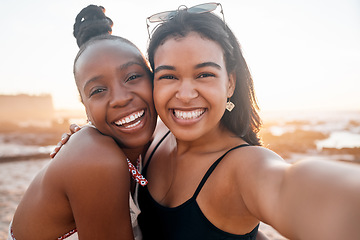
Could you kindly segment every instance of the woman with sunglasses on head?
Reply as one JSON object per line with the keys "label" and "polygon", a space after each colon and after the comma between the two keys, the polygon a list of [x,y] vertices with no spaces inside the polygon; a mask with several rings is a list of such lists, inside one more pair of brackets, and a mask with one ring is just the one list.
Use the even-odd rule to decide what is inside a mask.
{"label": "woman with sunglasses on head", "polygon": [[135,167],[140,163],[154,132],[157,116],[153,103],[152,92],[152,74],[144,57],[135,45],[126,39],[110,35],[113,21],[106,17],[101,7],[90,5],[81,11],[77,17],[74,27],[74,35],[80,48],[74,63],[74,78],[88,117],[94,127],[88,127],[73,136],[55,157],[33,180],[15,212],[10,228],[9,239],[81,239],[141,239],[137,222],[138,209],[135,203],[137,182],[142,186],[147,183]]}
{"label": "woman with sunglasses on head", "polygon": [[261,123],[255,96],[252,78],[236,37],[223,20],[209,12],[219,4],[211,3],[197,7],[162,13],[148,18],[150,22],[162,21],[151,36],[148,49],[148,58],[154,73],[154,101],[157,112],[163,122],[170,130],[159,140],[153,140],[146,157],[143,173],[150,183],[139,191],[139,204],[142,212],[139,216],[139,223],[145,239],[255,239],[260,221],[270,224],[285,236],[291,239],[360,239],[358,224],[360,220],[360,167],[348,164],[322,161],[303,161],[293,164],[286,163],[280,156],[262,146],[258,134]]}

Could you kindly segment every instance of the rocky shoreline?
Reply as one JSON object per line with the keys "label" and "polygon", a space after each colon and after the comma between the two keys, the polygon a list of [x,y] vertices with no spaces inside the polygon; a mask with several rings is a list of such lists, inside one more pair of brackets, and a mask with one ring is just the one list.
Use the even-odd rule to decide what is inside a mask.
{"label": "rocky shoreline", "polygon": [[[356,113],[354,120],[345,119],[341,114],[341,120],[337,119],[315,120],[286,120],[282,121],[278,120],[274,121],[267,119],[260,133],[265,147],[269,148],[277,153],[289,162],[294,162],[309,158],[336,161],[345,161],[360,164],[360,113]],[[60,140],[62,134],[69,131],[69,122],[66,121],[61,124],[54,123],[51,127],[20,127],[16,125],[7,123],[0,123],[0,235],[0,240],[5,240],[7,236],[7,229],[17,205],[29,184],[37,172],[50,160],[49,154]],[[340,147],[324,145],[323,147],[319,148],[318,142],[330,140],[333,133],[350,134],[335,141],[349,140],[347,136],[355,137],[348,147],[348,141]],[[281,240],[286,239],[279,234],[271,227],[262,223],[259,228],[272,240]]]}

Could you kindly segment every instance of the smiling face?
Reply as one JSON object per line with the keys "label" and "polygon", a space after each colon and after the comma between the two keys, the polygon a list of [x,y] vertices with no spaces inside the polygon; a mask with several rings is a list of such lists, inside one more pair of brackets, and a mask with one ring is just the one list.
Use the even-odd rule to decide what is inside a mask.
{"label": "smiling face", "polygon": [[185,141],[192,141],[204,137],[214,136],[220,129],[220,120],[224,113],[227,100],[227,98],[232,96],[234,89],[234,82],[233,77],[228,75],[225,64],[224,55],[221,47],[215,42],[205,38],[194,32],[190,32],[186,37],[176,38],[170,38],[157,48],[154,57],[154,100],[157,111],[161,119],[178,139]]}
{"label": "smiling face", "polygon": [[94,124],[98,130],[104,134],[113,137],[123,148],[135,148],[140,147],[149,142],[155,128],[157,115],[154,108],[152,93],[151,77],[140,53],[136,48],[127,43],[116,40],[103,40],[94,43],[86,48],[86,49],[79,57],[75,65],[75,79],[84,105],[89,119]]}

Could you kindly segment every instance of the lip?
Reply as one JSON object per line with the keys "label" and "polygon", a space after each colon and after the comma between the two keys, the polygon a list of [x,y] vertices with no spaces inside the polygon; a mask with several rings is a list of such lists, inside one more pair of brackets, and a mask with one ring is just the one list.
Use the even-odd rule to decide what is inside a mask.
{"label": "lip", "polygon": [[182,125],[191,125],[196,123],[200,121],[203,117],[207,110],[206,108],[195,108],[187,109],[172,108],[170,111],[172,117],[175,122]]}
{"label": "lip", "polygon": [[143,128],[146,123],[146,119],[147,113],[146,109],[140,109],[142,110],[137,110],[130,113],[112,122],[112,126],[113,125],[118,129],[123,132],[132,133],[139,130]]}

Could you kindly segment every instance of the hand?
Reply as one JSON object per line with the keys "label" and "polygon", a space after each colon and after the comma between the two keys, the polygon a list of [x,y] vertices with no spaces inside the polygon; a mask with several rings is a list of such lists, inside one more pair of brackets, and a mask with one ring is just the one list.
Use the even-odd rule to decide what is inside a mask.
{"label": "hand", "polygon": [[56,157],[55,156],[64,144],[69,140],[70,136],[81,129],[77,124],[71,124],[69,128],[70,129],[70,133],[65,133],[63,134],[61,139],[56,146],[54,150],[50,153],[50,157],[52,158]]}

